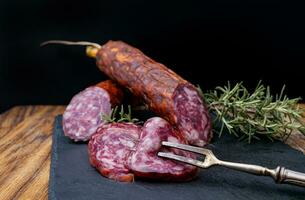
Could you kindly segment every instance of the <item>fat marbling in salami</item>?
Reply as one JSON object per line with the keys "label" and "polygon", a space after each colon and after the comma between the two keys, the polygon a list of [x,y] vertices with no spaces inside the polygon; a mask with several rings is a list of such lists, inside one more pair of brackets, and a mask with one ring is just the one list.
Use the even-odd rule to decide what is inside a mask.
{"label": "fat marbling in salami", "polygon": [[183,164],[172,160],[162,158],[157,156],[158,151],[167,152],[172,152],[178,155],[194,158],[194,155],[188,152],[183,151],[176,149],[172,149],[166,148],[161,146],[161,141],[166,141],[185,144],[187,143],[184,137],[180,133],[175,131],[169,123],[165,120],[159,117],[155,117],[149,119],[144,125],[137,145],[135,151],[132,151],[129,160],[129,166],[130,170],[132,170],[136,177],[142,177],[140,178],[150,179],[170,181],[186,181],[190,180],[196,176],[198,171],[196,167],[187,164]]}
{"label": "fat marbling in salami", "polygon": [[111,111],[111,107],[121,102],[123,94],[120,88],[115,82],[108,80],[109,81],[104,81],[94,86],[89,87],[74,96],[67,107],[63,115],[63,126],[64,134],[71,139],[75,141],[85,141],[89,140],[91,136],[103,122],[102,118],[102,114],[109,115]]}
{"label": "fat marbling in salami", "polygon": [[134,180],[134,176],[127,164],[129,157],[131,152],[134,151],[139,137],[141,128],[139,126],[129,123],[112,123],[110,124],[102,125],[92,137],[88,144],[88,148],[89,158],[91,165],[97,169],[103,176],[107,177],[116,181],[128,182],[132,182]]}

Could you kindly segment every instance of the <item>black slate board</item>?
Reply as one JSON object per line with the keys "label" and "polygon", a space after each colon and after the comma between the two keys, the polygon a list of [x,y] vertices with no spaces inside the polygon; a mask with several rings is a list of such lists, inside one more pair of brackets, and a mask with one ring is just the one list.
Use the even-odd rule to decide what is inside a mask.
{"label": "black slate board", "polygon": [[[57,116],[54,127],[50,178],[49,187],[49,199],[68,200],[95,199],[112,200],[116,199],[133,200],[139,199],[143,200],[164,199],[169,200],[173,199],[178,200],[205,199],[203,200],[228,199],[257,199],[261,200],[266,199],[305,199],[305,188],[295,186],[275,184],[271,178],[267,177],[260,177],[219,167],[216,167],[201,171],[198,178],[190,182],[182,183],[171,183],[136,181],[133,183],[125,183],[115,182],[100,176],[98,172],[90,166],[88,159],[86,143],[74,143],[63,135],[62,126],[62,116]],[[261,165],[273,168],[280,164],[292,170],[305,172],[305,156],[301,153],[280,142],[276,142],[272,143],[266,140],[256,141],[251,144],[243,142],[237,142],[236,138],[225,133],[220,139],[216,138],[211,146],[211,148],[218,158],[230,161],[241,162]]]}

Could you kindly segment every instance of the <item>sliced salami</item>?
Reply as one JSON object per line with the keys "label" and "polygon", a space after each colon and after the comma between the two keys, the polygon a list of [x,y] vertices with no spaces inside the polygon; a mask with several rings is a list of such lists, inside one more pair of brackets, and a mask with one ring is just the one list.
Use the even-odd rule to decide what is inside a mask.
{"label": "sliced salami", "polygon": [[175,90],[173,95],[174,109],[175,114],[177,117],[177,126],[187,139],[188,143],[199,146],[203,146],[207,144],[207,142],[211,139],[212,135],[211,131],[211,125],[208,111],[194,86],[190,84],[185,84],[183,85],[179,85]]}
{"label": "sliced salami", "polygon": [[117,181],[130,182],[134,180],[134,175],[130,170],[127,164],[131,151],[134,151],[139,137],[141,128],[136,125],[128,123],[114,123],[101,126],[97,131],[92,137],[88,145],[89,159],[92,166],[93,166],[104,176]]}
{"label": "sliced salami", "polygon": [[163,119],[158,117],[150,118],[144,125],[140,137],[139,143],[137,144],[136,151],[133,151],[129,159],[129,167],[134,173],[138,177],[149,179],[163,180],[172,181],[187,181],[195,177],[197,173],[197,168],[193,166],[176,162],[171,160],[161,158],[157,156],[157,152],[161,151],[166,152],[173,152],[176,154],[194,158],[194,156],[190,153],[175,149],[170,149],[161,147],[161,141],[168,141],[178,143],[186,144],[186,141],[179,132],[174,131],[169,123]]}
{"label": "sliced salami", "polygon": [[110,114],[112,105],[117,104],[122,100],[123,93],[119,87],[114,82],[110,81],[105,81],[100,83],[96,86],[92,86],[77,94],[73,97],[66,109],[63,115],[63,126],[64,134],[71,139],[75,141],[87,141],[95,132],[100,125],[104,123],[102,120],[102,114],[108,115]]}

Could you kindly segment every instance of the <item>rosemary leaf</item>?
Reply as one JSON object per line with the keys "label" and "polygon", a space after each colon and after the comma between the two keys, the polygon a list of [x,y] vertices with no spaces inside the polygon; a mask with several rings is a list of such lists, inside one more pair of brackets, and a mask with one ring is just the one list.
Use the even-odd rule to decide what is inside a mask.
{"label": "rosemary leaf", "polygon": [[285,94],[284,96],[285,84],[283,87],[279,95],[273,96],[271,95],[269,86],[265,87],[260,80],[253,92],[249,92],[242,82],[238,83],[234,87],[228,82],[227,86],[222,87],[218,86],[215,90],[204,93],[203,92],[198,84],[197,88],[199,93],[207,104],[210,112],[213,112],[216,116],[213,124],[217,124],[221,123],[220,130],[218,131],[220,137],[224,130],[228,130],[229,133],[235,135],[241,139],[245,139],[250,143],[252,139],[258,139],[262,136],[265,136],[272,140],[277,139],[286,140],[293,131],[298,131],[305,135],[305,125],[302,119],[303,117],[304,109],[300,108],[298,105],[300,98],[289,99]]}
{"label": "rosemary leaf", "polygon": [[123,122],[138,123],[142,123],[136,118],[132,118],[131,111],[131,107],[132,106],[128,105],[128,112],[126,113],[122,104],[119,113],[118,112],[118,106],[114,107],[109,115],[102,114],[102,120],[108,123],[119,122]]}

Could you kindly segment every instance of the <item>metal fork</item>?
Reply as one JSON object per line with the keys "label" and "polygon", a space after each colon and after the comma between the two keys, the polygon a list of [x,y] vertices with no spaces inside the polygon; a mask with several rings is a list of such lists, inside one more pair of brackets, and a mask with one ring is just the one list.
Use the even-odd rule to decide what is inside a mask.
{"label": "metal fork", "polygon": [[293,184],[299,186],[305,187],[305,174],[300,172],[293,171],[280,166],[274,169],[271,169],[264,167],[256,165],[247,164],[231,162],[219,160],[212,152],[211,150],[203,148],[186,145],[175,143],[163,141],[161,145],[168,147],[176,148],[192,152],[199,154],[206,156],[205,157],[204,161],[197,160],[190,158],[173,154],[173,153],[158,152],[158,156],[175,160],[190,164],[205,169],[215,165],[223,166],[232,169],[256,175],[263,176],[268,176],[272,177],[275,181],[277,183]]}

